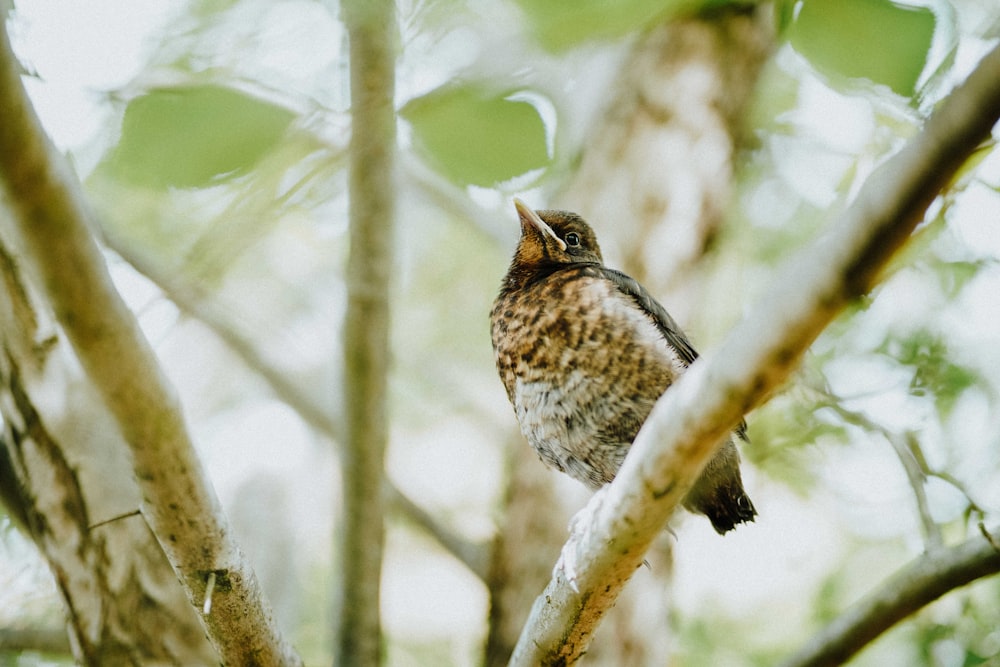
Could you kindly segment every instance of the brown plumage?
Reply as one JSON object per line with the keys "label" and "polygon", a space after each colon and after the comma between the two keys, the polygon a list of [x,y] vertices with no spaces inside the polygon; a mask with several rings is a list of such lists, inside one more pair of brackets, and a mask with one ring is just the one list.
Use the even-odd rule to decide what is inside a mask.
{"label": "brown plumage", "polygon": [[[491,313],[491,332],[497,367],[523,433],[544,462],[568,474],[595,490],[613,479],[637,433],[660,395],[680,376],[698,355],[675,321],[643,287],[624,273],[605,267],[594,232],[580,216],[566,211],[533,210],[515,199],[521,225],[521,237]],[[737,450],[731,437],[707,466],[683,502],[688,509],[706,515],[720,535],[755,517],[755,508],[743,489]],[[746,439],[743,426],[735,434]]]}

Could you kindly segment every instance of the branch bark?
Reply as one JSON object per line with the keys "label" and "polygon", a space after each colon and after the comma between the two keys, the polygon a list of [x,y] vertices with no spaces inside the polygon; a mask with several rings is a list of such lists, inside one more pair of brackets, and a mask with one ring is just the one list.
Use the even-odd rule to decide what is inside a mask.
{"label": "branch bark", "polygon": [[927,208],[972,151],[988,136],[1000,113],[1000,50],[998,46],[983,59],[969,78],[942,103],[918,135],[870,176],[855,201],[825,234],[780,272],[764,300],[733,330],[720,347],[697,361],[674,387],[662,396],[637,438],[616,479],[588,504],[589,521],[581,521],[566,545],[552,580],[537,600],[511,660],[511,665],[562,665],[574,663],[585,650],[596,625],[641,562],[644,553],[720,443],[747,411],[757,406],[787,378],[811,343],[850,300],[867,292],[876,283],[880,269],[906,241]]}
{"label": "branch bark", "polygon": [[947,593],[980,578],[1000,572],[1000,551],[996,544],[1000,539],[1000,530],[996,529],[950,548],[940,547],[919,557],[884,582],[872,593],[827,626],[796,654],[783,663],[781,667],[824,667],[844,664],[870,642],[898,622]]}
{"label": "branch bark", "polygon": [[350,0],[341,4],[350,46],[352,132],[349,149],[350,247],[346,276],[348,296],[344,327],[345,437],[342,460],[344,495],[340,600],[335,665],[378,665],[380,660],[380,616],[379,593],[384,534],[383,498],[384,452],[388,437],[387,383],[389,354],[389,288],[395,208],[395,114],[394,110],[395,10],[392,0]]}
{"label": "branch bark", "polygon": [[205,604],[207,583],[213,574],[216,582],[210,612],[200,617],[224,664],[298,664],[302,662],[281,637],[248,563],[236,544],[213,490],[203,473],[174,394],[136,320],[115,289],[100,251],[90,231],[90,215],[77,181],[44,132],[25,92],[5,28],[0,30],[0,161],[0,181],[26,252],[37,274],[40,287],[85,371],[115,419],[116,425],[128,446],[142,498],[142,511],[183,587],[190,603],[200,608]]}

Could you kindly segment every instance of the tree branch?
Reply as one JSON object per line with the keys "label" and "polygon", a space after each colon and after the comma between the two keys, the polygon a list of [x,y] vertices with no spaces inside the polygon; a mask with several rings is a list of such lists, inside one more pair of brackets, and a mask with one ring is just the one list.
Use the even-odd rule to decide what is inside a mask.
{"label": "tree branch", "polygon": [[348,297],[343,337],[345,388],[345,439],[342,457],[344,508],[338,631],[335,663],[346,665],[378,665],[380,658],[380,581],[384,534],[382,489],[384,470],[384,452],[388,438],[387,382],[389,359],[389,289],[395,209],[395,112],[394,108],[395,8],[392,0],[349,0],[341,4],[350,47],[352,131],[349,150],[350,244],[346,278]]}
{"label": "tree branch", "polygon": [[137,322],[116,291],[100,251],[90,231],[90,215],[77,180],[43,131],[21,82],[18,66],[4,27],[0,29],[0,179],[18,230],[46,297],[82,365],[112,413],[131,452],[134,470],[143,498],[143,512],[193,605],[203,606],[209,572],[225,583],[215,587],[211,613],[201,615],[208,634],[226,664],[301,664],[301,660],[282,639],[247,560],[237,546],[216,497],[201,468],[175,396]]}
{"label": "tree branch", "polygon": [[1000,553],[995,544],[1000,537],[1000,530],[994,529],[991,534],[985,531],[961,544],[950,548],[938,548],[919,557],[880,585],[878,589],[855,605],[820,632],[799,652],[783,663],[781,667],[824,667],[844,664],[870,642],[898,622],[950,591],[966,585],[974,580],[1000,572]]}
{"label": "tree branch", "polygon": [[699,359],[673,388],[664,394],[641,430],[614,482],[596,495],[587,507],[591,520],[581,523],[565,546],[551,582],[537,600],[511,661],[511,665],[570,665],[582,655],[599,620],[642,561],[643,554],[723,440],[745,414],[785,381],[811,343],[850,300],[870,290],[881,268],[905,242],[933,200],[979,143],[987,138],[1000,113],[1000,50],[997,46],[980,63],[967,80],[949,96],[916,137],[872,174],[852,204],[817,242],[801,252],[778,275],[767,295],[713,352]]}

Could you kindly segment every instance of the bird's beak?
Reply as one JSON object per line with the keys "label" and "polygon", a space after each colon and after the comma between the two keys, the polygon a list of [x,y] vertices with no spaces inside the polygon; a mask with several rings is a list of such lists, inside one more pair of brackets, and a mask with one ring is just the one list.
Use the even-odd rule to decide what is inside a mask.
{"label": "bird's beak", "polygon": [[558,237],[548,224],[541,219],[536,212],[519,199],[514,198],[513,202],[518,213],[523,229],[525,225],[529,225],[537,230],[542,236],[551,238],[559,247],[561,251],[566,251],[566,245],[564,241]]}

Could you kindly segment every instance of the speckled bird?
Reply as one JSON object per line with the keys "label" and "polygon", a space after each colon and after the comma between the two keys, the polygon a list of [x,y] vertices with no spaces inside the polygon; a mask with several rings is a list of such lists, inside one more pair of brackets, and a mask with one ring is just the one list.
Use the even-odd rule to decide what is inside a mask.
{"label": "speckled bird", "polygon": [[[578,214],[556,210],[534,210],[515,199],[521,227],[520,240],[491,313],[491,334],[497,367],[523,434],[544,462],[596,490],[613,479],[655,402],[698,356],[695,350],[673,318],[636,280],[605,265],[593,230]],[[747,439],[743,424],[710,461],[684,500],[685,508],[708,517],[721,535],[743,522],[753,521],[756,511],[743,487],[735,438]]]}

